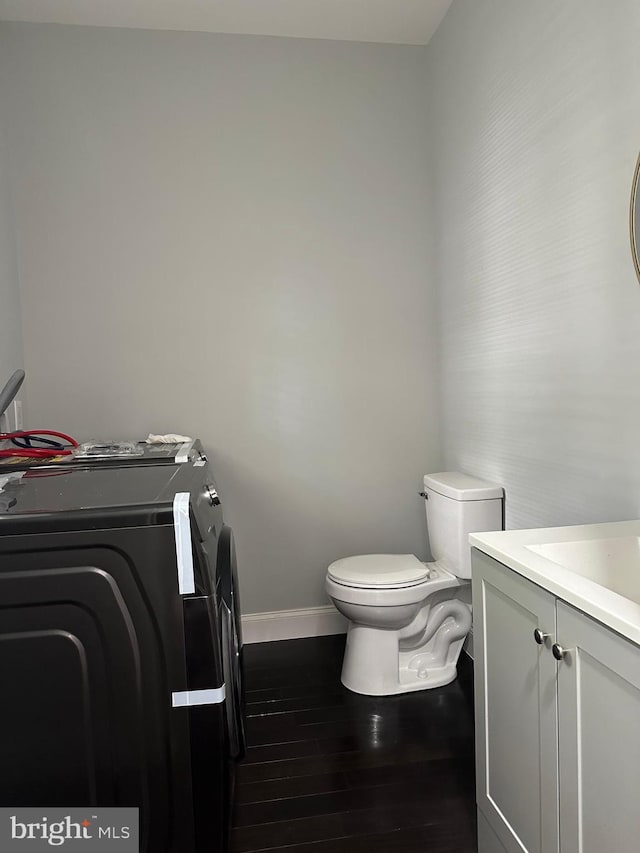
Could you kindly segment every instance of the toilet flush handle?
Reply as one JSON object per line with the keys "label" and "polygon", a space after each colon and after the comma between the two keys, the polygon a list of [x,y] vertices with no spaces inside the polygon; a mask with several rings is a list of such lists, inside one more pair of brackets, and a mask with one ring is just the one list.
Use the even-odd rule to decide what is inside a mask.
{"label": "toilet flush handle", "polygon": [[425,498],[423,499],[428,500],[428,493],[423,491],[418,493],[420,497]]}

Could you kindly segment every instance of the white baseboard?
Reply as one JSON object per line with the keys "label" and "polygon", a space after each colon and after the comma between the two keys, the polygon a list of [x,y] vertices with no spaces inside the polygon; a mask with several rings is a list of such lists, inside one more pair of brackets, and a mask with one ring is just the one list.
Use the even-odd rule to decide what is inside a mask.
{"label": "white baseboard", "polygon": [[242,629],[244,642],[249,644],[279,640],[320,636],[343,633],[347,631],[347,620],[331,605],[317,607],[247,614],[242,616]]}

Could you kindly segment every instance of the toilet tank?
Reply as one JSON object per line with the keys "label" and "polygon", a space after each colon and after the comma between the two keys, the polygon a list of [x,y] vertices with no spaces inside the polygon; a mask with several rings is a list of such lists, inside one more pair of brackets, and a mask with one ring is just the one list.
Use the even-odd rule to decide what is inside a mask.
{"label": "toilet tank", "polygon": [[424,476],[428,533],[433,560],[441,563],[458,578],[471,578],[470,547],[468,537],[471,532],[503,530],[503,487],[459,472],[442,472]]}

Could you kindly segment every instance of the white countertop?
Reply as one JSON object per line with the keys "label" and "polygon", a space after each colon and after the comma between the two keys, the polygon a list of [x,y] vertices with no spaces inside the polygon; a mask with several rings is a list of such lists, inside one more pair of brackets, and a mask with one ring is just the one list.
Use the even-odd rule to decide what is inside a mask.
{"label": "white countertop", "polygon": [[[627,542],[640,535],[640,520],[587,525],[471,534],[469,538],[471,546],[494,558],[529,580],[613,629],[623,636],[640,645],[640,602],[613,591],[576,571],[569,569],[530,549],[550,543],[587,543],[596,540],[610,541],[628,537]],[[620,569],[628,576],[637,570],[640,589],[640,538],[638,544],[638,555]],[[604,553],[604,560],[609,559],[609,569],[616,568],[615,555]]]}

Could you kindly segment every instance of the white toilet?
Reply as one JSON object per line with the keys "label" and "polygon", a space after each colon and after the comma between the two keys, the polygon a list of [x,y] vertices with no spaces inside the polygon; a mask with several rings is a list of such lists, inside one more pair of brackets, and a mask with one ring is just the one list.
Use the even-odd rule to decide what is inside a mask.
{"label": "white toilet", "polygon": [[470,583],[471,571],[469,533],[503,529],[503,487],[461,473],[444,472],[424,476],[426,511],[431,551],[435,562],[425,564],[412,555],[375,554],[350,557],[336,561],[329,566],[326,583],[328,593],[335,606],[350,622],[342,671],[342,683],[354,692],[369,695],[390,695],[442,686],[455,679],[458,656],[471,626]]}

